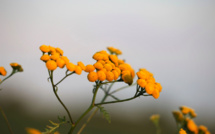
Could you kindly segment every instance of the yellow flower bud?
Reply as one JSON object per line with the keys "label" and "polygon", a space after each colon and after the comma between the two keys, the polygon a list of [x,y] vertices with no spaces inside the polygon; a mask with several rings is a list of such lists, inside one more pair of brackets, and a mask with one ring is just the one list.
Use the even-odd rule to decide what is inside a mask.
{"label": "yellow flower bud", "polygon": [[63,59],[59,58],[58,58],[56,62],[58,67],[63,68],[65,65],[65,61]]}
{"label": "yellow flower bud", "polygon": [[103,54],[102,54],[98,52],[93,55],[93,59],[98,60],[102,60],[103,58]]}
{"label": "yellow flower bud", "polygon": [[49,46],[48,46],[50,51],[48,52],[52,54],[56,52],[55,47]]}
{"label": "yellow flower bud", "polygon": [[7,72],[4,67],[0,67],[0,75],[6,76]]}
{"label": "yellow flower bud", "polygon": [[125,73],[125,74],[122,75],[122,77],[123,81],[129,85],[131,85],[133,83],[133,79],[131,75]]}
{"label": "yellow flower bud", "polygon": [[78,63],[78,67],[79,65],[83,71],[84,69],[85,71],[86,67],[80,60]]}
{"label": "yellow flower bud", "polygon": [[159,92],[158,90],[154,90],[152,94],[152,95],[155,99],[159,98],[160,93]]}
{"label": "yellow flower bud", "polygon": [[94,81],[98,80],[98,76],[96,72],[89,72],[88,76],[87,76],[89,81],[92,82],[96,82]]}
{"label": "yellow flower bud", "polygon": [[118,66],[118,57],[115,55],[109,55],[109,59],[117,66]]}
{"label": "yellow flower bud", "polygon": [[198,128],[194,121],[192,119],[188,119],[187,122],[187,127],[188,129],[196,134],[198,133]]}
{"label": "yellow flower bud", "polygon": [[55,61],[51,60],[50,60],[46,62],[46,66],[48,70],[55,70],[57,67],[57,63]]}
{"label": "yellow flower bud", "polygon": [[154,91],[154,84],[152,83],[147,83],[147,86],[146,84],[145,89],[148,94],[152,94]]}
{"label": "yellow flower bud", "polygon": [[98,80],[103,81],[106,79],[106,75],[104,71],[99,71],[97,72]]}
{"label": "yellow flower bud", "polygon": [[148,72],[146,71],[140,71],[136,73],[138,77],[138,78],[143,79],[147,79],[149,76]]}
{"label": "yellow flower bud", "polygon": [[121,75],[121,70],[117,67],[115,67],[115,70],[119,73],[117,74]]}
{"label": "yellow flower bud", "polygon": [[97,62],[93,65],[96,69],[100,69],[99,70],[103,68],[103,67],[102,63],[98,62]]}
{"label": "yellow flower bud", "polygon": [[50,51],[49,46],[45,45],[41,45],[40,48],[41,51],[45,53]]}
{"label": "yellow flower bud", "polygon": [[66,64],[67,69],[71,72],[73,72],[75,69],[75,65],[72,63],[70,62]]}
{"label": "yellow flower bud", "polygon": [[155,87],[160,93],[162,91],[162,87],[160,83],[155,82]]}
{"label": "yellow flower bud", "polygon": [[82,73],[82,70],[80,66],[75,66],[75,73],[79,75]]}
{"label": "yellow flower bud", "polygon": [[50,56],[46,54],[45,54],[41,56],[40,60],[45,61],[45,62],[49,60],[50,60]]}
{"label": "yellow flower bud", "polygon": [[179,132],[179,134],[187,134],[185,130],[181,128]]}
{"label": "yellow flower bud", "polygon": [[176,121],[177,122],[181,122],[185,119],[184,118],[183,114],[179,111],[174,111],[172,112],[174,117]]}
{"label": "yellow flower bud", "polygon": [[101,63],[103,66],[105,63],[105,61],[103,60],[98,60],[97,62]]}
{"label": "yellow flower bud", "polygon": [[56,52],[57,53],[53,53],[50,57],[52,60],[58,60],[56,59],[60,58],[60,54]]}
{"label": "yellow flower bud", "polygon": [[147,85],[147,82],[143,79],[138,79],[137,82],[138,85],[143,88]]}
{"label": "yellow flower bud", "polygon": [[107,71],[106,74],[106,79],[110,82],[114,80],[114,75],[111,71]]}
{"label": "yellow flower bud", "polygon": [[89,64],[87,65],[86,66],[85,72],[91,72],[95,70],[95,67],[93,65]]}
{"label": "yellow flower bud", "polygon": [[10,64],[13,69],[19,71],[17,72],[22,72],[23,70],[22,66],[17,63],[10,63]]}
{"label": "yellow flower bud", "polygon": [[64,52],[62,52],[64,51],[59,48],[55,48],[56,52],[60,54],[61,55],[63,55]]}
{"label": "yellow flower bud", "polygon": [[117,80],[119,76],[118,72],[115,70],[112,71],[112,72],[114,75],[114,80]]}
{"label": "yellow flower bud", "polygon": [[69,63],[69,59],[65,56],[61,56],[61,59],[65,61],[66,64]]}
{"label": "yellow flower bud", "polygon": [[109,64],[105,64],[104,67],[107,71],[111,71],[112,70],[112,66]]}

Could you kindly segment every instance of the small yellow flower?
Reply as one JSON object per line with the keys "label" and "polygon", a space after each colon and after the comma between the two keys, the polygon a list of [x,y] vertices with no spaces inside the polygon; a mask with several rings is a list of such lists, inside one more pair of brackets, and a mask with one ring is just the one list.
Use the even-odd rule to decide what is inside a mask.
{"label": "small yellow flower", "polygon": [[67,69],[71,72],[73,72],[75,69],[75,65],[72,63],[70,62],[66,64]]}
{"label": "small yellow flower", "polygon": [[64,60],[60,58],[58,58],[56,62],[58,67],[63,68],[64,68],[65,64],[66,64]]}
{"label": "small yellow flower", "polygon": [[155,87],[160,93],[162,91],[162,87],[160,83],[155,82]]}
{"label": "small yellow flower", "polygon": [[148,94],[152,94],[154,91],[154,84],[152,83],[147,83],[147,86],[146,84],[145,89]]}
{"label": "small yellow flower", "polygon": [[49,57],[53,60],[58,60],[56,59],[60,58],[60,54],[56,52],[54,53]]}
{"label": "small yellow flower", "polygon": [[59,48],[55,48],[56,52],[60,54],[62,56],[64,52],[62,52],[64,51]]}
{"label": "small yellow flower", "polygon": [[185,130],[181,128],[179,132],[179,134],[187,134]]}
{"label": "small yellow flower", "polygon": [[50,51],[49,46],[45,45],[41,45],[40,48],[41,51],[45,53]]}
{"label": "small yellow flower", "polygon": [[89,72],[88,76],[87,76],[89,81],[92,82],[96,82],[94,81],[98,80],[98,76],[96,72]]}
{"label": "small yellow flower", "polygon": [[52,54],[56,52],[55,47],[49,46],[48,46],[50,51],[48,52]]}
{"label": "small yellow flower", "polygon": [[147,85],[147,82],[143,79],[138,79],[137,82],[138,85],[143,88]]}
{"label": "small yellow flower", "polygon": [[82,70],[80,66],[75,66],[75,70],[74,70],[76,74],[80,75],[82,72]]}
{"label": "small yellow flower", "polygon": [[78,67],[79,65],[83,71],[84,69],[85,71],[86,67],[80,60],[78,63]]}
{"label": "small yellow flower", "polygon": [[158,99],[160,94],[158,90],[155,89],[152,94],[152,96],[156,99]]}
{"label": "small yellow flower", "polygon": [[99,71],[97,72],[98,80],[103,81],[106,79],[106,75],[104,71]]}
{"label": "small yellow flower", "polygon": [[104,67],[107,71],[111,71],[112,70],[112,66],[109,64],[105,64]]}
{"label": "small yellow flower", "polygon": [[6,76],[7,72],[4,67],[0,67],[0,75]]}
{"label": "small yellow flower", "polygon": [[54,60],[50,60],[46,62],[46,66],[48,70],[55,70],[57,68],[57,64]]}
{"label": "small yellow flower", "polygon": [[109,55],[110,60],[117,66],[118,66],[118,57],[115,55]]}
{"label": "small yellow flower", "polygon": [[114,75],[114,80],[117,80],[119,76],[119,73],[115,70],[112,71],[112,72]]}
{"label": "small yellow flower", "polygon": [[198,130],[201,132],[199,133],[203,132],[205,134],[210,134],[210,133],[207,128],[206,126],[202,125],[201,124],[198,128]]}
{"label": "small yellow flower", "polygon": [[113,69],[117,71],[120,76],[121,74],[121,70],[117,67],[114,68],[116,69]]}
{"label": "small yellow flower", "polygon": [[40,60],[45,61],[45,62],[49,60],[50,60],[50,56],[46,54],[45,54],[41,56]]}
{"label": "small yellow flower", "polygon": [[61,60],[62,58],[64,60],[66,64],[69,63],[69,59],[65,56],[61,56]]}
{"label": "small yellow flower", "polygon": [[33,128],[32,128],[26,128],[27,134],[41,134],[43,133],[38,130]]}
{"label": "small yellow flower", "polygon": [[23,70],[22,66],[17,63],[10,63],[10,64],[13,69],[19,71],[17,72],[22,72]]}
{"label": "small yellow flower", "polygon": [[109,71],[107,71],[106,74],[106,79],[110,82],[114,80],[114,76],[113,72]]}
{"label": "small yellow flower", "polygon": [[98,52],[93,55],[93,59],[98,60],[102,60],[103,58],[103,54],[102,54]]}
{"label": "small yellow flower", "polygon": [[198,133],[198,128],[194,121],[191,119],[187,119],[187,127],[188,129],[196,134]]}
{"label": "small yellow flower", "polygon": [[103,66],[105,63],[105,61],[103,60],[98,60],[97,62],[101,63]]}
{"label": "small yellow flower", "polygon": [[87,65],[86,66],[85,72],[91,72],[95,70],[95,67],[93,65],[89,64]]}
{"label": "small yellow flower", "polygon": [[129,85],[131,85],[133,83],[133,79],[131,75],[127,74],[123,74],[122,77],[123,81]]}
{"label": "small yellow flower", "polygon": [[99,70],[103,68],[103,67],[102,63],[98,62],[97,62],[93,65],[96,69],[100,69]]}

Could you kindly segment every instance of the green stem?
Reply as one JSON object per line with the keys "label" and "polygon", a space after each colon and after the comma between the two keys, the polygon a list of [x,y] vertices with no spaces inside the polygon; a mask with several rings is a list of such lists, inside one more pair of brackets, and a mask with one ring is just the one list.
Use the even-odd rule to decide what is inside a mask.
{"label": "green stem", "polygon": [[133,84],[129,86],[125,86],[115,90],[109,94],[113,94],[123,89],[136,85],[136,83]]}
{"label": "green stem", "polygon": [[54,85],[56,86],[61,83],[64,79],[73,74],[74,72],[67,74],[57,83]]}
{"label": "green stem", "polygon": [[1,81],[0,80],[0,84],[1,84],[6,80],[12,76],[12,75],[16,73],[14,70],[13,70],[10,75],[5,78]]}
{"label": "green stem", "polygon": [[70,113],[68,109],[67,108],[58,95],[56,91],[56,85],[54,85],[53,78],[53,71],[50,71],[52,72],[48,74],[50,74],[50,78],[53,90],[54,93],[58,100],[64,108],[66,111],[69,117],[71,123],[74,124]]}
{"label": "green stem", "polygon": [[107,104],[116,103],[123,102],[135,99],[136,98],[140,96],[135,96],[133,97],[121,100],[113,101],[106,102],[100,103],[95,104],[95,106]]}
{"label": "green stem", "polygon": [[78,123],[95,107],[95,101],[97,93],[99,88],[102,84],[102,83],[97,84],[96,82],[96,87],[95,91],[93,95],[93,98],[91,104],[87,110],[82,114],[76,122],[71,128],[69,132],[69,134],[72,134]]}
{"label": "green stem", "polygon": [[1,107],[0,106],[0,111],[2,114],[2,115],[4,118],[8,128],[11,134],[13,134],[13,132],[9,122],[6,115]]}

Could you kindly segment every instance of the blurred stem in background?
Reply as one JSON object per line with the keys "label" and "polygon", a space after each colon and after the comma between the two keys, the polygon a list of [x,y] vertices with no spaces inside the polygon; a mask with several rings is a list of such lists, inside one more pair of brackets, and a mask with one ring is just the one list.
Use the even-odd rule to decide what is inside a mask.
{"label": "blurred stem in background", "polygon": [[6,115],[1,107],[0,106],[0,111],[5,120],[6,123],[9,130],[11,134],[13,134],[13,132],[9,122]]}

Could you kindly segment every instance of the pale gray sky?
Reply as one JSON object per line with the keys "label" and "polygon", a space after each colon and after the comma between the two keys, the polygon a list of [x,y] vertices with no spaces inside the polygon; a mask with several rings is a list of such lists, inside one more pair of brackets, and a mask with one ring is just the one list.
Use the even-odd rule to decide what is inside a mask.
{"label": "pale gray sky", "polygon": [[[105,49],[108,46],[113,46],[120,49],[124,53],[119,57],[125,59],[136,71],[140,68],[146,68],[153,73],[157,81],[162,84],[163,90],[158,100],[155,100],[151,97],[143,97],[128,103],[133,108],[128,108],[127,103],[117,104],[118,110],[126,110],[132,112],[140,106],[156,109],[157,114],[160,109],[166,108],[170,112],[176,109],[181,105],[186,105],[192,107],[197,111],[198,115],[204,116],[210,122],[214,122],[215,105],[214,102],[215,87],[214,83],[215,77],[215,15],[215,0],[175,0],[177,1],[167,0],[162,1],[156,0],[115,0],[101,1],[97,0],[85,1],[61,1],[53,0],[49,1],[35,0],[30,1],[26,0],[14,1],[0,0],[0,65],[5,67],[10,72],[9,62],[19,62],[25,68],[23,73],[17,74],[0,86],[4,89],[0,93],[1,100],[13,99],[18,100],[22,99],[25,106],[35,112],[41,111],[40,108],[46,108],[55,109],[54,105],[60,106],[56,100],[52,91],[50,83],[47,82],[48,75],[44,63],[39,60],[41,55],[39,48],[40,45],[45,44],[61,48],[69,59],[73,62],[83,61],[86,64],[95,63],[91,58],[96,51]],[[92,98],[92,83],[88,82],[86,78],[86,72],[81,76],[75,75],[68,79],[59,86],[60,89],[59,94],[64,100],[68,104],[74,105],[82,109],[88,108],[86,103]],[[125,97],[130,95],[135,91],[134,87],[119,94],[119,97]],[[57,75],[62,76],[63,71],[57,70]],[[35,108],[29,104],[33,102],[36,106]]]}

